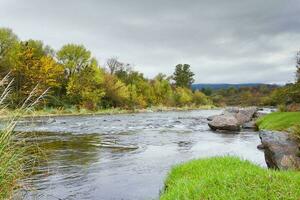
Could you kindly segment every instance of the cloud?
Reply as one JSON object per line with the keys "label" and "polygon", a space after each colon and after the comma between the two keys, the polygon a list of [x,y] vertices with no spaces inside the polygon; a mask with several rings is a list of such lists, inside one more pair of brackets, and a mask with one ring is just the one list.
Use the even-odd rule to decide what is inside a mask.
{"label": "cloud", "polygon": [[283,1],[279,0],[249,0],[245,1],[235,0],[191,0],[187,1],[171,0],[154,0],[150,1],[142,0],[88,0],[84,1],[76,0],[29,0],[25,1],[9,0],[1,0],[0,5],[0,26],[10,27],[23,39],[33,38],[42,40],[58,50],[64,43],[76,43],[85,44],[102,63],[109,57],[117,56],[124,62],[134,63],[136,69],[142,72],[149,77],[154,77],[159,71],[170,75],[177,63],[189,63],[196,74],[195,78],[197,82],[237,83],[244,82],[253,82],[280,83],[293,81],[295,68],[294,59],[296,51],[300,49],[300,5],[298,0]]}

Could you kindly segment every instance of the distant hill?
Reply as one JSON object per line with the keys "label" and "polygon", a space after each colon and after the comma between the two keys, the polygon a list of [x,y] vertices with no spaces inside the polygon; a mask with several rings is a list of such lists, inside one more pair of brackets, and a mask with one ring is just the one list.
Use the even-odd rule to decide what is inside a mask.
{"label": "distant hill", "polygon": [[213,90],[226,89],[233,87],[234,88],[251,87],[255,87],[263,85],[271,86],[276,87],[277,85],[266,84],[258,83],[253,83],[237,84],[227,84],[223,83],[225,84],[193,84],[192,87],[193,90],[200,90],[204,88],[209,88]]}

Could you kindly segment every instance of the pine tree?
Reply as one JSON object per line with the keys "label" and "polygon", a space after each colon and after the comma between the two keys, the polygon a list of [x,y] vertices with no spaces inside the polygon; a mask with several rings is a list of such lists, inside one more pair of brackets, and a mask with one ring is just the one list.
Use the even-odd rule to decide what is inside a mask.
{"label": "pine tree", "polygon": [[194,77],[193,79],[194,74],[190,69],[190,65],[186,64],[178,64],[175,69],[175,71],[173,75],[173,80],[174,80],[177,87],[182,87],[187,88],[191,87],[191,85],[194,81]]}

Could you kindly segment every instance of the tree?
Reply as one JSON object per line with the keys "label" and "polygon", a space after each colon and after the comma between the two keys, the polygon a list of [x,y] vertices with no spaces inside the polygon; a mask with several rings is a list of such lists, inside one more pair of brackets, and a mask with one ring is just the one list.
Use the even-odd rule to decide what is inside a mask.
{"label": "tree", "polygon": [[29,40],[31,41],[21,42],[20,45],[20,51],[19,55],[18,64],[11,68],[12,75],[15,79],[15,83],[16,91],[14,98],[17,102],[22,100],[27,97],[32,90],[36,85],[39,85],[38,90],[36,96],[42,93],[49,88],[51,89],[49,94],[57,95],[55,93],[61,85],[61,79],[63,76],[63,67],[57,63],[50,55],[48,55],[42,43],[39,41]]}
{"label": "tree", "polygon": [[93,62],[96,60],[91,57],[91,52],[86,49],[83,45],[69,44],[67,44],[62,47],[57,53],[57,58],[60,64],[64,66],[67,77],[69,77],[76,73],[80,72],[83,69],[88,66]]}
{"label": "tree", "polygon": [[174,95],[175,101],[177,106],[183,106],[191,104],[193,99],[193,94],[191,90],[187,88],[179,87],[175,89],[175,93]]}
{"label": "tree", "polygon": [[193,103],[195,103],[197,105],[206,105],[211,104],[211,102],[207,96],[203,93],[197,90],[196,90],[193,95]]}
{"label": "tree", "polygon": [[115,76],[110,74],[106,74],[104,75],[104,79],[103,86],[105,91],[105,95],[103,99],[103,103],[105,107],[111,107],[111,106],[115,107],[120,106],[124,106],[127,102],[128,104],[129,94],[128,87],[120,80]]}
{"label": "tree", "polygon": [[296,59],[296,66],[297,70],[296,73],[296,77],[297,83],[300,83],[300,50],[297,54]]}
{"label": "tree", "polygon": [[112,57],[114,58],[109,58],[106,63],[106,65],[108,69],[110,74],[116,74],[114,73],[122,71],[126,70],[126,68],[130,67],[130,64],[126,64],[119,61],[117,57]]}
{"label": "tree", "polygon": [[101,101],[101,99],[105,94],[104,90],[102,86],[103,82],[103,73],[101,69],[94,63],[89,65],[84,68],[79,72],[72,75],[69,80],[67,87],[67,94],[69,98],[71,103],[80,106],[82,106],[88,109],[93,110],[97,108],[97,105],[100,105]]}
{"label": "tree", "polygon": [[16,65],[18,59],[19,47],[19,40],[17,36],[12,32],[12,30],[5,28],[0,28],[0,75],[4,76],[5,75],[10,71],[11,67]]}
{"label": "tree", "polygon": [[156,105],[162,104],[163,105],[170,105],[172,102],[173,91],[171,85],[166,77],[166,75],[162,74],[158,74],[155,78],[152,83],[153,95],[153,103]]}
{"label": "tree", "polygon": [[194,81],[194,74],[190,69],[190,65],[186,64],[179,64],[175,67],[175,71],[173,75],[173,80],[174,80],[177,87],[183,87],[187,88],[191,87],[191,85]]}

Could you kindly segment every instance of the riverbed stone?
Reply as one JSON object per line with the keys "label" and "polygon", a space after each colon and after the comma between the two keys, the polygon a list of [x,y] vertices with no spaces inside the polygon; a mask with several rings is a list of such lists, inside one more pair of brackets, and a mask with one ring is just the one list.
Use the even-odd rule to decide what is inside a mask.
{"label": "riverbed stone", "polygon": [[[236,131],[240,130],[241,126],[246,123],[250,122],[253,118],[256,112],[257,112],[257,108],[255,107],[240,108],[238,107],[228,107],[230,108],[226,108],[222,114],[217,116],[211,116],[207,118],[209,127],[214,130],[221,130]],[[254,129],[254,125],[250,127],[252,128],[253,127]]]}
{"label": "riverbed stone", "polygon": [[218,115],[214,115],[207,117],[207,121],[213,121],[213,120],[216,116],[220,116]]}
{"label": "riverbed stone", "polygon": [[218,115],[220,116],[215,116],[212,121],[208,123],[209,127],[213,130],[223,130],[232,131],[236,131],[240,130],[240,125],[237,119],[232,115]]}
{"label": "riverbed stone", "polygon": [[295,170],[300,170],[300,158],[298,154],[299,150],[299,143],[292,137],[287,133],[283,132],[271,131],[260,131],[259,135],[263,146],[264,148],[265,159],[267,164],[269,168],[284,170],[292,169]]}

